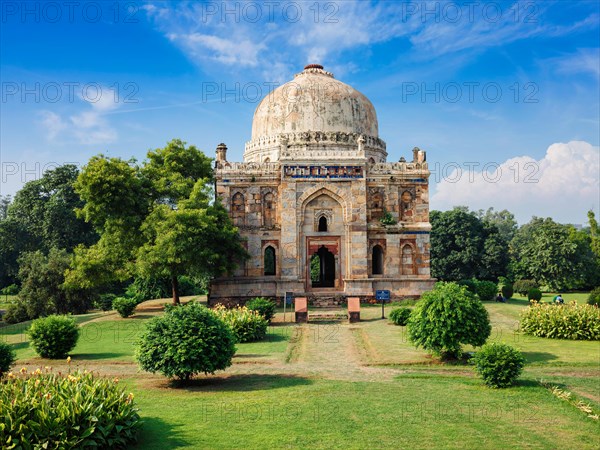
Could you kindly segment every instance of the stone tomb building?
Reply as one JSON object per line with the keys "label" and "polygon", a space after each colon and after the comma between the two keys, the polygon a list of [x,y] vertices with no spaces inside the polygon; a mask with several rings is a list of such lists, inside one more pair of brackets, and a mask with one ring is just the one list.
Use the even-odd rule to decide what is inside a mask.
{"label": "stone tomb building", "polygon": [[310,64],[290,82],[277,88],[261,101],[254,114],[251,140],[245,145],[244,162],[228,162],[226,144],[219,144],[216,153],[216,193],[239,229],[251,257],[230,276],[217,279],[211,285],[209,297],[210,304],[242,302],[257,295],[281,299],[288,290],[317,304],[337,304],[352,296],[367,300],[374,298],[375,290],[389,289],[393,298],[413,297],[432,287],[434,281],[430,275],[430,233],[428,191],[429,172],[424,151],[415,148],[409,161],[387,162],[386,143],[379,138],[377,117],[373,105],[363,94],[336,79],[320,65]]}

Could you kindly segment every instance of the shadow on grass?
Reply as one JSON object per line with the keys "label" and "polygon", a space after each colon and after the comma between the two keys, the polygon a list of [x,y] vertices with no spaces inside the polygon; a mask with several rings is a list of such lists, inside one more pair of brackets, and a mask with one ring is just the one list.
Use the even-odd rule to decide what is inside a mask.
{"label": "shadow on grass", "polygon": [[24,349],[29,347],[29,342],[20,342],[12,344],[12,348],[15,350],[17,350]]}
{"label": "shadow on grass", "polygon": [[[510,298],[507,302],[508,305],[516,305],[523,306],[525,307],[530,305],[530,304],[529,300],[525,299],[515,298]],[[489,302],[492,303],[494,302]]]}
{"label": "shadow on grass", "polygon": [[540,362],[553,361],[559,358],[555,355],[550,353],[544,352],[522,352],[523,355],[528,363],[536,362]]}
{"label": "shadow on grass", "polygon": [[237,392],[278,389],[312,384],[314,382],[307,378],[289,375],[249,374],[238,374],[229,376],[214,376],[207,378],[199,378],[185,381],[181,380],[174,380],[169,383],[171,387],[191,391],[226,391]]}
{"label": "shadow on grass", "polygon": [[387,316],[384,320],[380,317],[374,317],[376,318],[372,318],[364,319],[366,318],[361,318],[360,322],[371,322],[384,321],[391,325],[393,325],[393,323],[389,321],[389,319]]}
{"label": "shadow on grass", "polygon": [[161,419],[156,417],[148,417],[142,416],[142,426],[138,433],[139,440],[137,444],[130,448],[143,449],[161,449],[170,448],[189,447],[192,443],[182,438],[180,430],[185,425],[176,425],[168,423]]}
{"label": "shadow on grass", "polygon": [[100,353],[78,353],[72,355],[73,360],[92,360],[111,359],[123,357],[130,356],[130,355],[126,353],[106,352],[102,352]]}
{"label": "shadow on grass", "polygon": [[264,354],[249,353],[247,354],[238,354],[234,355],[234,359],[237,358],[264,358],[270,355]]}
{"label": "shadow on grass", "polygon": [[542,387],[538,381],[531,379],[517,379],[514,384],[513,386],[518,387],[526,387],[531,388],[533,387],[537,388]]}
{"label": "shadow on grass", "polygon": [[292,335],[293,331],[294,330],[289,330],[287,334],[288,335],[284,334],[278,330],[277,332],[272,332],[267,334],[265,338],[262,340],[256,342],[279,342],[288,340],[291,335]]}

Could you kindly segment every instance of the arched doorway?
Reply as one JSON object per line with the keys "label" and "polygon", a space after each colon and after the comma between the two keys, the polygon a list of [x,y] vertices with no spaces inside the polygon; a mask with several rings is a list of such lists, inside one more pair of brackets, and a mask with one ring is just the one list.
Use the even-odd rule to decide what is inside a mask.
{"label": "arched doorway", "polygon": [[384,266],[384,255],[383,248],[379,245],[374,245],[372,252],[372,275],[382,275]]}
{"label": "arched doorway", "polygon": [[335,257],[333,253],[328,250],[325,246],[321,246],[317,252],[312,255],[310,265],[311,283],[313,288],[319,288],[334,287],[336,275],[335,272]]}

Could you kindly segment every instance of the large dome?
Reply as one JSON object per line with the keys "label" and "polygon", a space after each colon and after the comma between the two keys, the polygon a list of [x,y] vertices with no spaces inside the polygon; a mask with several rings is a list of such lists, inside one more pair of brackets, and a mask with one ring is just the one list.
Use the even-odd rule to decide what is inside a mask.
{"label": "large dome", "polygon": [[361,93],[350,86],[334,78],[332,73],[325,71],[321,65],[312,64],[308,66],[291,81],[277,88],[264,98],[255,111],[252,130],[252,139],[284,133],[308,131],[334,131],[364,134],[378,137],[378,124],[375,110],[371,102]]}
{"label": "large dome", "polygon": [[[335,79],[332,73],[325,71],[321,65],[310,64],[291,81],[275,89],[260,102],[254,114],[252,130],[252,140],[247,143],[244,160],[257,162],[277,160],[283,158],[308,159],[307,151],[311,151],[309,159],[331,159],[342,152],[341,157],[356,157],[375,156],[375,161],[382,162],[385,158],[385,143],[378,138],[378,124],[375,110],[371,102],[361,93],[350,86]],[[362,150],[358,153],[360,141]]]}

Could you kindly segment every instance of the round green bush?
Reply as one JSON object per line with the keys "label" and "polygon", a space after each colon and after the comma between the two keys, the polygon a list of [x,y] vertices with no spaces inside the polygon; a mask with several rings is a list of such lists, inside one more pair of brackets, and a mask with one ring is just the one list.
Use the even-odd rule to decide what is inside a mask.
{"label": "round green bush", "polygon": [[269,322],[271,321],[275,314],[276,308],[276,304],[270,300],[262,297],[258,297],[252,299],[245,304],[247,308],[252,311],[256,311],[264,318]]}
{"label": "round green bush", "polygon": [[113,308],[112,304],[117,295],[110,293],[107,294],[102,294],[96,302],[96,306],[103,311],[111,311]]}
{"label": "round green bush", "polygon": [[600,306],[600,287],[595,287],[590,293],[587,302],[587,304],[595,306]]}
{"label": "round green bush", "polygon": [[411,313],[411,309],[406,307],[400,307],[394,309],[390,311],[389,316],[389,320],[395,324],[401,326],[405,326],[407,323]]}
{"label": "round green bush", "polygon": [[132,315],[138,303],[135,298],[130,298],[118,297],[113,300],[112,304],[112,308],[118,312],[121,317],[126,318]]}
{"label": "round green bush", "polygon": [[475,346],[483,345],[491,333],[491,327],[487,311],[481,301],[465,287],[452,282],[448,283],[440,282],[435,285],[434,290],[424,293],[421,300],[411,314],[407,325],[409,338],[417,347],[422,347],[443,358],[458,358],[461,354],[461,344],[469,344]]}
{"label": "round green bush", "polygon": [[14,363],[16,356],[15,352],[10,344],[6,343],[7,342],[0,341],[0,378],[7,372],[8,372]]}
{"label": "round green bush", "polygon": [[0,292],[3,295],[17,295],[19,292],[19,287],[15,284],[11,284],[11,285],[4,287]]}
{"label": "round green bush", "polygon": [[17,298],[8,305],[7,310],[3,317],[3,320],[10,324],[13,324],[23,322],[29,320],[29,316],[24,302]]}
{"label": "round green bush", "polygon": [[4,426],[0,426],[0,442],[15,444],[4,448],[38,449],[47,448],[57,449],[94,448],[103,449],[127,448],[137,440],[137,430],[141,424],[132,393],[126,393],[118,384],[118,380],[95,377],[92,372],[83,372],[75,371],[63,374],[56,374],[48,370],[42,371],[38,369],[35,372],[15,375],[10,372],[0,385],[0,405],[12,405],[1,413]]}
{"label": "round green bush", "polygon": [[232,330],[237,342],[241,343],[257,341],[265,338],[267,333],[268,323],[257,311],[252,311],[245,307],[238,307],[229,309],[222,305],[217,305],[214,310],[215,312],[226,324],[230,326]]}
{"label": "round green bush", "polygon": [[148,322],[145,329],[136,343],[135,357],[141,368],[152,373],[159,372],[170,378],[175,377],[186,380],[198,373],[212,374],[218,370],[223,370],[230,366],[236,350],[234,337],[230,327],[223,322],[214,312],[197,303],[190,303],[184,306],[176,306],[167,308],[164,315],[154,318]]}
{"label": "round green bush", "polygon": [[514,293],[513,285],[511,284],[505,284],[501,287],[501,291],[502,295],[505,299],[511,299]]}
{"label": "round green bush", "polygon": [[525,359],[519,351],[509,345],[501,343],[491,343],[483,346],[474,356],[471,361],[475,364],[475,370],[482,378],[485,384],[491,387],[498,388],[502,388],[512,385],[521,373],[525,363]]}
{"label": "round green bush", "polygon": [[533,301],[537,301],[539,302],[542,298],[542,291],[537,288],[532,288],[527,292],[527,297],[530,302]]}
{"label": "round green bush", "polygon": [[473,293],[477,293],[477,280],[473,279],[464,279],[457,282],[457,284],[461,286],[465,286],[469,291]]}
{"label": "round green bush", "polygon": [[523,280],[518,280],[514,283],[513,287],[514,291],[522,295],[523,296],[527,295],[530,289],[535,288],[539,288],[539,285],[533,280],[521,279]]}
{"label": "round green bush", "polygon": [[481,301],[486,301],[494,300],[494,299],[498,291],[496,284],[490,281],[482,281],[476,281],[476,292]]}
{"label": "round green bush", "polygon": [[80,333],[79,328],[74,319],[68,316],[51,315],[47,317],[34,320],[28,331],[28,335],[31,343],[34,349],[41,357],[53,359],[60,359],[65,358],[72,349],[76,346]]}

